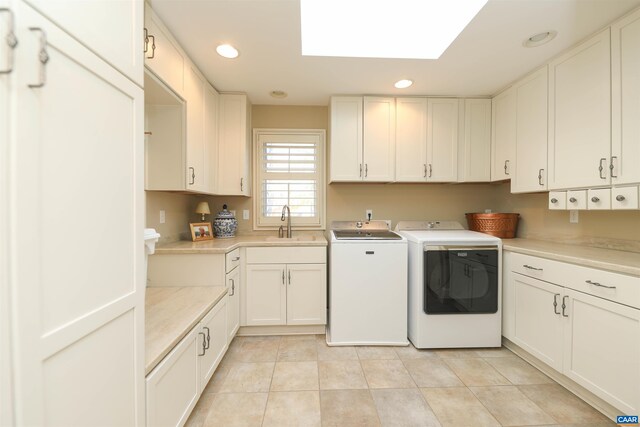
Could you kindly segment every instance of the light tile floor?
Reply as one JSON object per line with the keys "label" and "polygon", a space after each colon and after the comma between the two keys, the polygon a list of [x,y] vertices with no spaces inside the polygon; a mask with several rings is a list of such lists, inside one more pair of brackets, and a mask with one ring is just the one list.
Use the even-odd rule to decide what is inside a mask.
{"label": "light tile floor", "polygon": [[535,368],[506,349],[451,350],[423,351],[411,347],[328,347],[324,335],[274,337],[236,337],[187,422],[187,427],[244,426],[453,426],[457,427],[508,426],[604,427],[616,425]]}

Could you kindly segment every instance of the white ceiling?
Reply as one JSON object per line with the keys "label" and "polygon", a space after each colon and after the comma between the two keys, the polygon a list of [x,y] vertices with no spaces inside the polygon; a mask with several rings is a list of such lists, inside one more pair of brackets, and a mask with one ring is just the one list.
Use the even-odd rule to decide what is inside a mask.
{"label": "white ceiling", "polygon": [[[188,54],[218,91],[245,91],[253,104],[296,105],[327,105],[331,94],[435,95],[475,96],[492,95],[562,51],[640,5],[640,0],[491,0],[438,60],[416,60],[316,57],[301,57],[299,0],[150,0],[152,6]],[[549,30],[558,31],[557,37],[548,44],[535,48],[524,48],[521,43],[533,34]],[[230,43],[240,50],[240,56],[233,60],[225,59],[215,54],[215,47],[222,43]],[[393,83],[402,78],[414,79],[413,87],[402,90],[393,88]],[[290,95],[284,99],[274,99],[268,93],[273,90],[282,90]],[[386,31],[383,24],[379,31]]]}

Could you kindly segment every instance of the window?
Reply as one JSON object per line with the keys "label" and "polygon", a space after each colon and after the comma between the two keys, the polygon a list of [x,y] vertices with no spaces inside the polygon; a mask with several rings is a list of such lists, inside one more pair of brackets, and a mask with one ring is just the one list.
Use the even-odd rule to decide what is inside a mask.
{"label": "window", "polygon": [[256,146],[255,155],[256,179],[254,208],[257,213],[254,224],[256,228],[267,227],[272,228],[282,225],[281,217],[284,204],[290,207],[292,226],[297,228],[324,229],[325,206],[324,185],[324,156],[325,130],[288,130],[256,129],[253,134]]}

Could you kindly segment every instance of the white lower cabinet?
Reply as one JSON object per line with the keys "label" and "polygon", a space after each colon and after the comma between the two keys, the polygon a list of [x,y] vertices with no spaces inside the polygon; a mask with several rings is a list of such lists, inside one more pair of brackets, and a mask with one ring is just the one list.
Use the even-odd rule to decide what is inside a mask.
{"label": "white lower cabinet", "polygon": [[239,328],[240,316],[240,268],[236,267],[230,272],[226,274],[226,285],[228,290],[227,313],[227,343],[231,342],[235,336]]}
{"label": "white lower cabinet", "polygon": [[321,325],[326,323],[326,248],[289,248],[247,248],[246,278],[244,292],[246,307],[246,326],[283,325]]}
{"label": "white lower cabinet", "polygon": [[184,425],[204,389],[228,348],[227,337],[227,296],[225,296],[201,320],[146,377],[146,404],[147,426],[158,427],[168,426],[173,427]]}
{"label": "white lower cabinet", "polygon": [[640,409],[640,293],[640,278],[560,262],[516,253],[505,252],[510,262],[509,272],[504,274],[505,336],[530,354],[577,383],[625,414],[636,414]]}

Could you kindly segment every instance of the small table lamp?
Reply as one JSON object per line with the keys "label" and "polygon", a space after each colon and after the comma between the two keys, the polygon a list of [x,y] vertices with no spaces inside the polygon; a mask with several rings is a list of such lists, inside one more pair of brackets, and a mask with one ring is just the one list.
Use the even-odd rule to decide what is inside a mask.
{"label": "small table lamp", "polygon": [[205,215],[210,213],[210,208],[208,202],[199,202],[197,206],[195,212],[202,215],[202,221],[206,220],[205,219]]}

